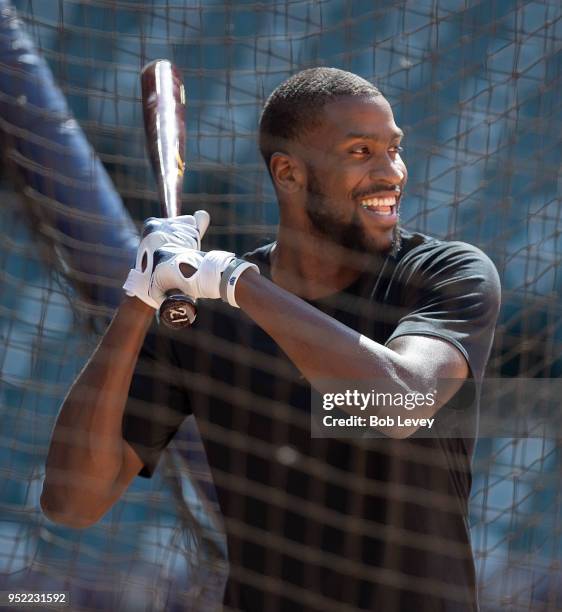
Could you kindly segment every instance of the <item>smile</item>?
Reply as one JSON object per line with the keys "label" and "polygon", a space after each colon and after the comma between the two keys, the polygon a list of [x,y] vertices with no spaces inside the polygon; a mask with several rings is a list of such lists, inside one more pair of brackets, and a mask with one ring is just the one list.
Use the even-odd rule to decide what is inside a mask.
{"label": "smile", "polygon": [[383,196],[371,196],[360,201],[361,208],[380,216],[394,216],[396,212],[397,203],[399,196],[395,195],[387,195]]}

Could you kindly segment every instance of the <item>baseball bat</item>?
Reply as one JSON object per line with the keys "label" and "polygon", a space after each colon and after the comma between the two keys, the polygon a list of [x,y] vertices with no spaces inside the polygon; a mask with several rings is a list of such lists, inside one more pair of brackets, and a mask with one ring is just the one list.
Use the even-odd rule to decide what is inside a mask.
{"label": "baseball bat", "polygon": [[[162,217],[178,216],[181,211],[181,198],[185,165],[185,116],[186,100],[185,91],[179,71],[169,60],[159,59],[148,64],[141,70],[141,84],[143,115],[147,150],[158,188],[158,194]],[[167,292],[167,297],[159,308],[159,320],[169,327],[176,329],[191,325],[196,315],[196,304],[193,299],[183,294],[177,288]]]}

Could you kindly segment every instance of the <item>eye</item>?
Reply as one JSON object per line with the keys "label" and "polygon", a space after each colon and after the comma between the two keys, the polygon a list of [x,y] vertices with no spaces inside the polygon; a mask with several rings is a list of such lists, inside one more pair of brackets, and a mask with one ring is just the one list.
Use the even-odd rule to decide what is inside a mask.
{"label": "eye", "polygon": [[357,145],[352,148],[350,152],[353,155],[359,156],[363,156],[370,155],[371,152],[370,149],[367,145]]}
{"label": "eye", "polygon": [[390,154],[393,155],[398,155],[404,151],[403,147],[399,145],[393,145],[389,150]]}

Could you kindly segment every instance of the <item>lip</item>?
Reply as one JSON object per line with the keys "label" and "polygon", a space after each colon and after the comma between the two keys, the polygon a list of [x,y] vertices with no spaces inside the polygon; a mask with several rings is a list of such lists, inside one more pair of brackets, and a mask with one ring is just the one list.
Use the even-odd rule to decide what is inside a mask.
{"label": "lip", "polygon": [[390,214],[380,214],[374,211],[369,210],[362,208],[360,210],[360,214],[367,220],[369,224],[375,224],[379,227],[390,228],[396,225],[398,221],[398,216],[397,207],[394,207],[394,211]]}

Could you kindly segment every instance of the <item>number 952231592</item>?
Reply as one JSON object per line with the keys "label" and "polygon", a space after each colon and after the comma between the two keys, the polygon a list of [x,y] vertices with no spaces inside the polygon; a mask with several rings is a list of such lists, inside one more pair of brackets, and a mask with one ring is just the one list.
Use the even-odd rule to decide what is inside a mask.
{"label": "number 952231592", "polygon": [[57,606],[65,606],[70,604],[69,592],[25,591],[0,591],[0,605],[9,606],[25,605],[26,606],[49,606],[49,604]]}

